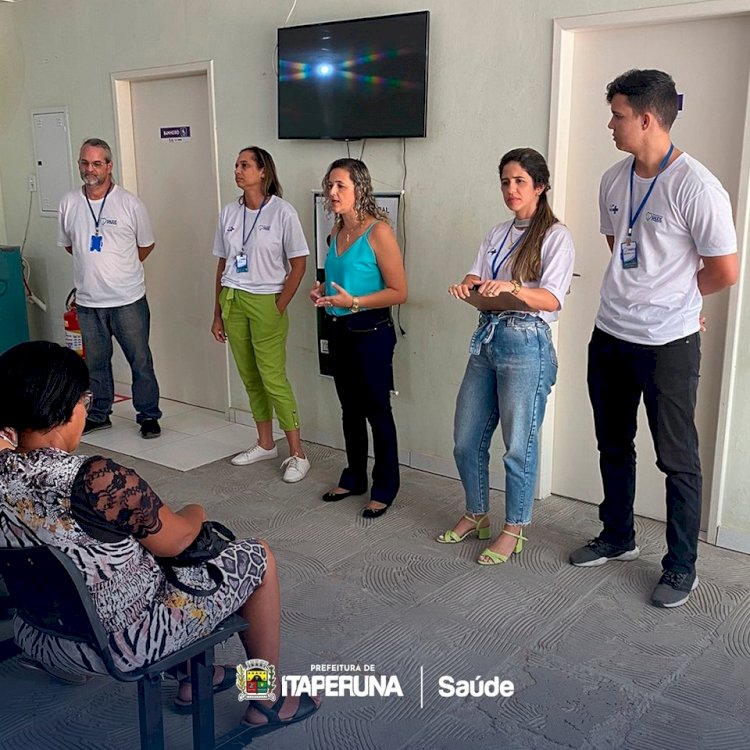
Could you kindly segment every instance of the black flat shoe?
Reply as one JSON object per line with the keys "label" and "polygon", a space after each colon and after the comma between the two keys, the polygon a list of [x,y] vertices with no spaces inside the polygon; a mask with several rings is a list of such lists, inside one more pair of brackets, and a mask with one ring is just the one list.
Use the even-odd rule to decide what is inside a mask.
{"label": "black flat shoe", "polygon": [[360,492],[352,491],[347,491],[339,493],[329,491],[322,495],[322,500],[326,502],[333,502],[341,500],[351,496],[362,495],[367,491],[366,489]]}
{"label": "black flat shoe", "polygon": [[378,509],[366,508],[362,511],[362,517],[366,519],[372,519],[377,518],[383,516],[386,512],[390,506],[386,506]]}
{"label": "black flat shoe", "polygon": [[329,491],[322,495],[322,500],[326,502],[333,502],[341,500],[356,494],[352,492],[348,491],[340,493],[336,493]]}

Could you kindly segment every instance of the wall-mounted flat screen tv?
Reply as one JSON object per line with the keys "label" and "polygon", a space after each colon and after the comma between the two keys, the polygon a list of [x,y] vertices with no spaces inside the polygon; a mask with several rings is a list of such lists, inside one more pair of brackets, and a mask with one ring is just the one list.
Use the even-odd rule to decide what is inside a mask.
{"label": "wall-mounted flat screen tv", "polygon": [[278,29],[278,136],[282,139],[342,139],[424,137],[426,133],[426,110],[428,55],[429,11],[410,13],[282,28]]}

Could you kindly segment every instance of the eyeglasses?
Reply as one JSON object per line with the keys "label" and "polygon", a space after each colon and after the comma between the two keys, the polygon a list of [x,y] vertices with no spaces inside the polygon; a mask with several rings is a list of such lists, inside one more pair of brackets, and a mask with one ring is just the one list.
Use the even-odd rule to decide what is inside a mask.
{"label": "eyeglasses", "polygon": [[93,401],[93,392],[89,390],[83,392],[81,399],[84,407],[84,408],[87,413],[89,411]]}
{"label": "eyeglasses", "polygon": [[106,167],[107,162],[102,161],[98,161],[88,162],[87,160],[79,159],[78,165],[83,168],[91,167],[95,169],[100,170]]}

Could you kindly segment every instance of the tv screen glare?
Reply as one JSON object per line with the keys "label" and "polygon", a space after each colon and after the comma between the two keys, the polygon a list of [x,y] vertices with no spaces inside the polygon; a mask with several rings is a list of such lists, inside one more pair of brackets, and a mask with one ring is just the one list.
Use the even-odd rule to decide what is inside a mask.
{"label": "tv screen glare", "polygon": [[426,112],[429,11],[418,12],[282,28],[278,29],[278,138],[283,139],[339,139],[424,137],[426,133]]}

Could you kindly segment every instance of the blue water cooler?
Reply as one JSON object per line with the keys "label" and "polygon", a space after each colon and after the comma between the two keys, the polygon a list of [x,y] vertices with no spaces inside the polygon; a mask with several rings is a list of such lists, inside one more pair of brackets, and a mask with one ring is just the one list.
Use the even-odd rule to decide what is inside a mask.
{"label": "blue water cooler", "polygon": [[29,340],[29,335],[26,298],[24,289],[20,250],[19,246],[10,246],[0,245],[0,354],[15,345]]}

